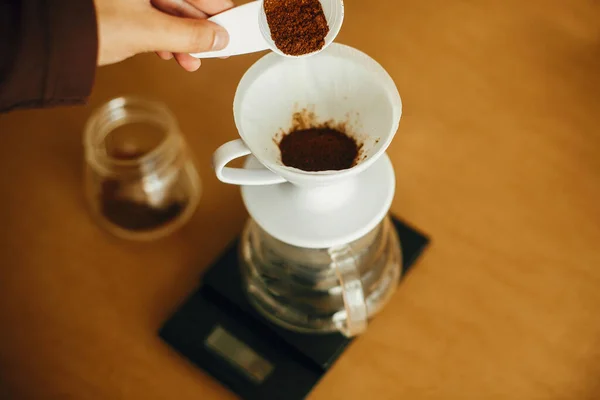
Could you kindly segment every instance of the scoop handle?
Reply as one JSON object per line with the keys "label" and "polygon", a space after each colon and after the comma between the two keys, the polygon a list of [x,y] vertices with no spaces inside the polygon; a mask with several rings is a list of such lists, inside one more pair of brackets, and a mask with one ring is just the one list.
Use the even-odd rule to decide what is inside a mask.
{"label": "scoop handle", "polygon": [[261,31],[259,19],[263,4],[263,1],[254,1],[234,8],[212,17],[209,20],[224,27],[228,31],[230,40],[228,45],[224,50],[191,54],[191,56],[199,59],[212,58],[219,58],[264,51],[270,48]]}

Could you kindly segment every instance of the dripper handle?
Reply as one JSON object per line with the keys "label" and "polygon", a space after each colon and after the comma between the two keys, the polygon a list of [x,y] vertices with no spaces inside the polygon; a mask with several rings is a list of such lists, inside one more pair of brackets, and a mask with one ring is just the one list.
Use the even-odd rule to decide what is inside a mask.
{"label": "dripper handle", "polygon": [[246,169],[225,167],[230,162],[238,158],[244,157],[252,154],[250,149],[246,145],[243,140],[239,139],[224,144],[214,152],[212,163],[218,179],[225,183],[243,186],[257,186],[278,184],[286,182],[284,178],[267,169]]}
{"label": "dripper handle", "polygon": [[226,57],[257,52],[270,49],[269,45],[264,36],[259,23],[259,18],[262,11],[263,1],[253,1],[251,2],[234,8],[212,17],[209,20],[225,28],[229,34],[229,44],[225,49],[216,51],[190,54],[193,57],[201,59]]}
{"label": "dripper handle", "polygon": [[332,259],[332,263],[341,286],[344,305],[346,313],[346,319],[337,322],[339,331],[347,337],[353,337],[362,333],[366,330],[368,322],[368,311],[360,274],[356,261],[357,257],[350,246],[346,245],[341,247],[330,249],[329,253]]}

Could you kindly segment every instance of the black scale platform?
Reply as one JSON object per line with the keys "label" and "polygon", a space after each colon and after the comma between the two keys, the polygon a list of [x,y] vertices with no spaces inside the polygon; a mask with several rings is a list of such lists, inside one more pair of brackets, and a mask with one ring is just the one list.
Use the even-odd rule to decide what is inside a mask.
{"label": "black scale platform", "polygon": [[[304,399],[352,341],[339,334],[315,335],[296,333],[277,327],[255,312],[246,299],[238,266],[238,244],[236,240],[208,271],[203,279],[203,284],[171,318],[162,328],[160,334],[163,340],[196,365],[210,374],[242,398],[247,400]],[[402,245],[404,276],[413,266],[429,243],[429,239],[421,233],[400,221],[393,219]]]}

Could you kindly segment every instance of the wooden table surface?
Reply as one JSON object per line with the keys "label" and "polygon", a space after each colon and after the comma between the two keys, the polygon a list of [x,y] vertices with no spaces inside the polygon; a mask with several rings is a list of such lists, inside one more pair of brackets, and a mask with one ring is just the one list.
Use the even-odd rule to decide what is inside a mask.
{"label": "wooden table surface", "polygon": [[[404,100],[404,114],[400,130],[389,152],[396,168],[398,188],[392,212],[433,235],[433,245],[381,315],[372,322],[368,332],[351,346],[311,395],[310,399],[600,399],[600,3],[594,0],[478,1],[347,1],[347,17],[340,41],[368,52],[391,72]],[[240,231],[246,217],[237,188],[218,183],[210,168],[210,155],[220,144],[237,136],[230,111],[236,83],[259,55],[207,62],[199,73],[188,73],[149,54],[100,70],[89,107],[11,113],[0,117],[0,222],[0,399],[226,399],[234,396],[172,351],[157,338],[157,329],[195,286],[204,269]],[[81,129],[92,108],[122,93],[163,99],[174,111],[197,158],[204,185],[202,203],[190,224],[174,236],[153,244],[135,244],[111,238],[91,222],[83,198]]]}

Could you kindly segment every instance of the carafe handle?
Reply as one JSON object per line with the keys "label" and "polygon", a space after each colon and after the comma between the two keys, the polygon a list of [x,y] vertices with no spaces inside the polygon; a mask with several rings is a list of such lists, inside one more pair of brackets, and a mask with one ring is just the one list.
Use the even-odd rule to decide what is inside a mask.
{"label": "carafe handle", "polygon": [[332,259],[332,265],[335,269],[336,274],[341,286],[344,305],[346,316],[345,320],[336,322],[341,333],[347,337],[357,336],[366,330],[368,322],[368,312],[360,274],[356,261],[357,257],[350,246],[346,245],[341,247],[330,249],[329,253]]}

